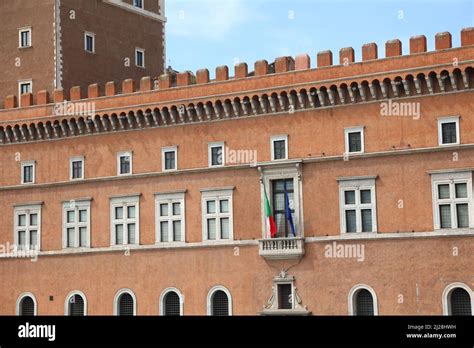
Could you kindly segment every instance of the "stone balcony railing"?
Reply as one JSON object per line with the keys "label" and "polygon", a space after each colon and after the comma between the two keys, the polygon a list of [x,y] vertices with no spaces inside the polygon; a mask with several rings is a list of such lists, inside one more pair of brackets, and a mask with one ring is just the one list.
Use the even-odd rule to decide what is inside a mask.
{"label": "stone balcony railing", "polygon": [[293,259],[297,259],[301,258],[304,254],[304,238],[279,238],[265,239],[259,240],[259,255],[265,258],[270,260]]}

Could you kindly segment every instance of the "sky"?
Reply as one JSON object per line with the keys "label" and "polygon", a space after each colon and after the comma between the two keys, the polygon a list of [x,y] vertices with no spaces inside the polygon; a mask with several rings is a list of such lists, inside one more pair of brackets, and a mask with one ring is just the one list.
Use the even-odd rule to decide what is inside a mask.
{"label": "sky", "polygon": [[266,59],[270,63],[280,56],[295,56],[302,53],[309,53],[314,68],[317,52],[330,49],[333,53],[333,61],[338,64],[338,54],[340,47],[354,47],[356,61],[361,61],[361,45],[370,42],[376,42],[379,48],[379,58],[384,56],[385,41],[397,38],[402,41],[403,54],[408,54],[410,36],[424,34],[427,38],[429,51],[434,49],[434,37],[437,32],[449,31],[453,35],[453,47],[460,46],[460,29],[467,27],[474,27],[474,0],[299,0],[166,0],[166,16],[168,20],[166,26],[167,64],[179,71],[189,70],[194,72],[202,68],[208,68],[213,78],[216,66],[229,65],[230,75],[234,74],[233,66],[240,62],[246,62],[252,71],[255,60]]}

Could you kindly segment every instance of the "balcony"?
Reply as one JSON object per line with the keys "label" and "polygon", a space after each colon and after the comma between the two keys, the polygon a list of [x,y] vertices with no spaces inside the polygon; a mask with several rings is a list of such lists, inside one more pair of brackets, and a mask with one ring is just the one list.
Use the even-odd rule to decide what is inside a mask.
{"label": "balcony", "polygon": [[304,238],[298,237],[300,238],[279,238],[265,239],[259,240],[259,255],[269,260],[284,260],[299,259],[303,257],[304,253]]}

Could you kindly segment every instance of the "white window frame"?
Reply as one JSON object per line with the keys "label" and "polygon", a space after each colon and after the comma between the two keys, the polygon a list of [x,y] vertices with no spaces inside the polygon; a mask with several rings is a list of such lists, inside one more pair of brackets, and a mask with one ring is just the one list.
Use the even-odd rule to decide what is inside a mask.
{"label": "white window frame", "polygon": [[133,6],[138,8],[143,9],[145,8],[145,0],[141,0],[142,7],[141,5],[141,7],[136,4],[136,1],[138,0],[133,0]]}
{"label": "white window frame", "polygon": [[[185,206],[185,192],[179,192],[175,193],[159,193],[155,195],[155,205],[156,243],[160,245],[167,244],[185,243],[186,239],[186,228],[185,223],[186,219],[185,214],[186,207]],[[181,241],[174,241],[173,228],[173,221],[181,221]],[[168,242],[161,242],[161,222],[168,222]],[[172,215],[173,207],[173,203],[181,203],[181,213],[179,216],[175,217]],[[168,204],[168,212],[171,214],[166,217],[161,217],[160,204]]]}
{"label": "white window frame", "polygon": [[[349,127],[344,129],[345,145],[345,154],[349,155],[356,154],[360,154],[365,153],[365,136],[364,131],[365,127],[363,126],[358,126],[356,127]],[[362,133],[361,134],[361,151],[358,151],[350,152],[349,139],[349,134],[353,133],[357,133],[358,132]]]}
{"label": "white window frame", "polygon": [[[68,201],[63,203],[63,249],[69,250],[73,249],[82,248],[91,248],[91,202],[89,198],[84,200],[74,200]],[[86,227],[87,231],[86,235],[87,237],[86,246],[79,246],[80,236],[80,228],[83,228]],[[70,228],[74,228],[75,241],[74,246],[68,246],[68,235],[67,230]],[[81,210],[86,210],[87,222],[79,222],[79,211],[83,211]],[[75,217],[75,221],[71,223],[67,223],[67,213],[74,210]]]}
{"label": "white window frame", "polygon": [[233,316],[232,308],[233,310],[232,297],[230,292],[226,287],[222,286],[218,285],[219,286],[215,286],[209,290],[207,297],[207,314],[208,316],[212,316],[212,298],[215,292],[220,291],[218,290],[222,291],[227,294],[228,300],[228,310],[229,316]]}
{"label": "white window frame", "polygon": [[26,93],[32,93],[33,91],[33,83],[31,79],[26,79],[28,80],[19,80],[18,83],[18,103],[20,108],[21,106],[21,96],[23,95],[21,91],[22,87],[22,85],[28,85],[30,86],[29,89],[31,91]]}
{"label": "white window frame", "polygon": [[184,316],[184,297],[180,290],[174,287],[170,287],[168,288],[167,288],[161,293],[159,303],[159,314],[162,316],[166,315],[165,314],[165,310],[164,300],[167,294],[171,292],[175,292],[178,296],[180,301],[180,316]]}
{"label": "white window frame", "polygon": [[[124,247],[132,245],[139,246],[140,236],[140,195],[132,195],[134,196],[122,197],[115,197],[111,198],[110,203],[110,230],[111,234],[110,238],[111,246]],[[123,244],[117,244],[115,237],[115,226],[121,224],[124,226],[123,231]],[[128,236],[128,225],[133,223],[135,224],[135,243],[129,243]],[[123,209],[124,216],[127,215],[127,218],[123,217],[122,219],[118,220],[115,219],[115,207],[122,207]],[[135,218],[128,218],[128,206],[135,206]]]}
{"label": "white window frame", "polygon": [[293,206],[294,212],[292,217],[295,226],[296,238],[304,237],[304,224],[300,222],[304,221],[303,214],[303,194],[300,168],[300,163],[295,164],[285,164],[284,166],[272,167],[262,167],[262,180],[260,185],[261,195],[261,214],[262,218],[261,222],[262,232],[262,238],[267,239],[271,238],[267,223],[267,219],[265,215],[265,195],[264,184],[272,210],[273,208],[272,202],[273,192],[271,182],[275,180],[293,179],[294,183],[294,195]]}
{"label": "white window frame", "polygon": [[121,295],[126,293],[132,296],[134,306],[133,307],[133,315],[136,316],[137,314],[137,301],[136,297],[134,293],[131,289],[125,288],[119,290],[116,294],[114,298],[113,307],[113,312],[114,316],[118,316],[119,315],[118,310],[119,306],[118,305],[118,301]]}
{"label": "white window frame", "polygon": [[25,297],[29,297],[32,298],[34,305],[34,316],[36,316],[38,315],[37,310],[38,307],[36,297],[30,292],[25,292],[21,294],[20,295],[17,299],[16,304],[16,316],[20,316],[20,306],[21,302]]}
{"label": "white window frame", "polygon": [[356,310],[356,304],[355,300],[354,302],[355,296],[359,290],[366,290],[370,292],[372,296],[373,301],[373,305],[374,315],[375,316],[379,315],[378,306],[378,301],[376,293],[373,288],[368,285],[364,284],[358,284],[351,288],[348,295],[348,315],[353,316],[357,315]]}
{"label": "white window frame", "polygon": [[70,316],[69,307],[70,300],[73,296],[78,295],[82,297],[84,304],[84,316],[87,316],[87,298],[83,292],[78,290],[73,290],[75,291],[71,291],[66,297],[64,307],[64,312],[65,316]]}
{"label": "white window frame", "polygon": [[[339,200],[340,220],[341,234],[350,235],[377,233],[377,218],[376,195],[376,177],[352,177],[350,178],[338,178],[339,184]],[[372,232],[362,232],[362,215],[361,210],[372,209]],[[346,210],[356,210],[356,232],[347,232],[346,219]],[[360,203],[360,190],[371,190],[371,204],[364,204]],[[355,191],[355,205],[345,205],[345,191]]]}
{"label": "white window frame", "polygon": [[452,315],[451,306],[450,295],[451,297],[451,292],[457,288],[459,288],[463,289],[467,291],[470,297],[471,303],[471,312],[474,316],[474,293],[472,289],[467,285],[463,283],[459,282],[455,282],[448,285],[444,290],[442,295],[443,315],[447,316]]}
{"label": "white window frame", "polygon": [[[460,139],[460,117],[458,116],[447,116],[449,117],[444,117],[438,118],[438,145],[441,146],[446,146],[459,145],[461,140]],[[442,134],[442,125],[446,123],[454,123],[452,122],[456,123],[456,142],[454,143],[443,143]]]}
{"label": "white window frame", "polygon": [[[21,184],[24,185],[31,185],[36,183],[36,161],[32,160],[33,161],[22,161],[21,164]],[[28,166],[32,166],[32,181],[30,182],[25,182],[24,172],[24,168]]]}
{"label": "white window frame", "polygon": [[[164,147],[161,149],[162,161],[162,171],[165,172],[176,171],[178,168],[178,147],[176,146],[172,146],[168,147]],[[170,169],[166,169],[166,161],[165,154],[169,152],[174,152],[175,156],[175,168]]]}
{"label": "white window frame", "polygon": [[[131,151],[124,151],[122,152],[118,152],[117,155],[117,175],[120,176],[129,176],[133,174],[133,152]],[[121,158],[126,156],[130,157],[130,172],[128,173],[121,173]]]}
{"label": "white window frame", "polygon": [[[141,68],[146,68],[145,56],[145,52],[146,50],[142,48],[137,48],[139,47],[135,48],[135,66]],[[138,53],[141,53],[142,55],[143,61],[143,65],[139,65],[138,62]]]}
{"label": "white window frame", "polygon": [[[41,212],[42,208],[41,204],[35,204],[33,205],[18,206],[14,208],[14,244],[17,248],[17,250],[28,251],[41,251]],[[31,230],[37,230],[37,244],[35,249],[30,249],[30,240]],[[25,231],[25,248],[20,250],[19,246],[19,231]],[[33,229],[30,225],[30,214],[37,214],[37,224]],[[18,226],[18,219],[19,215],[26,215],[26,226]]]}
{"label": "white window frame", "polygon": [[[208,143],[208,166],[211,167],[221,167],[225,166],[225,157],[226,159],[225,152],[225,142],[210,142],[212,143]],[[218,147],[222,147],[222,163],[220,164],[213,165],[212,162],[212,149]]]}
{"label": "white window frame", "polygon": [[[465,171],[463,172],[459,172],[441,173],[431,174],[432,184],[432,196],[433,206],[434,228],[436,230],[441,230],[441,224],[439,210],[439,205],[447,204],[451,204],[451,218],[452,228],[442,230],[450,230],[458,228],[457,225],[456,204],[468,203],[469,221],[469,228],[474,228],[474,203],[472,181],[472,171]],[[455,198],[455,183],[467,183],[467,190],[468,198]],[[448,184],[450,188],[450,199],[438,199],[438,184]]]}
{"label": "white window frame", "polygon": [[[96,36],[95,33],[89,32],[90,31],[85,31],[84,34],[84,50],[85,52],[93,54],[96,53],[96,44],[95,46],[96,40],[95,41]],[[87,48],[87,38],[90,37],[92,38],[92,51],[89,51]]]}
{"label": "white window frame", "polygon": [[[30,25],[29,27],[27,27],[19,28],[19,48],[28,48],[32,47],[32,29]],[[25,32],[29,33],[28,34],[28,45],[24,46],[22,44],[22,34]]]}
{"label": "white window frame", "polygon": [[[278,161],[287,160],[289,156],[288,153],[288,135],[280,135],[276,136],[272,136],[271,139],[270,143],[271,149],[271,160],[274,161]],[[281,159],[275,159],[275,152],[274,143],[278,141],[285,141],[285,157]]]}
{"label": "white window frame", "polygon": [[[84,174],[85,170],[84,165],[85,165],[84,156],[76,156],[71,158],[70,159],[70,179],[71,181],[75,181],[84,180]],[[73,163],[76,162],[82,162],[82,166],[81,177],[79,178],[73,178]]]}
{"label": "white window frame", "polygon": [[[208,243],[225,242],[234,240],[233,225],[233,192],[234,188],[224,188],[222,189],[213,189],[201,191],[201,200],[202,222],[202,238],[203,242]],[[221,239],[221,227],[220,220],[223,218],[229,218],[229,239]],[[216,219],[216,239],[208,239],[207,222],[208,219]],[[220,213],[220,200],[228,200],[229,204],[229,213]],[[207,213],[207,201],[216,201],[216,213],[210,214]]]}

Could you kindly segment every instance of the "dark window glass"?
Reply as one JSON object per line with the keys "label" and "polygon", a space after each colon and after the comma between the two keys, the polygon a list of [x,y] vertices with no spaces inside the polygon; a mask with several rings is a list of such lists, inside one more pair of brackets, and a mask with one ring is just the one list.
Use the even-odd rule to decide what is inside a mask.
{"label": "dark window glass", "polygon": [[365,289],[361,289],[356,293],[355,298],[355,314],[358,316],[373,316],[374,314],[374,306],[372,294],[367,290]]}
{"label": "dark window glass", "polygon": [[176,169],[175,152],[173,151],[167,151],[169,152],[165,152],[165,169],[168,170]]}
{"label": "dark window glass", "polygon": [[228,316],[229,314],[229,300],[226,293],[222,290],[218,290],[212,295],[211,304],[211,312],[213,316]]}
{"label": "dark window glass", "polygon": [[23,171],[24,169],[24,183],[32,183],[33,181],[33,166],[31,165],[26,165],[28,166],[24,166]]}
{"label": "dark window glass", "polygon": [[278,309],[292,309],[292,285],[290,284],[279,284],[278,287]]}
{"label": "dark window glass", "polygon": [[93,36],[89,35],[87,35],[86,38],[86,50],[89,52],[94,52],[94,40]]}
{"label": "dark window glass", "polygon": [[446,123],[442,123],[442,143],[445,144],[449,144],[456,143],[457,141],[456,126],[456,122],[448,122]]}
{"label": "dark window glass", "polygon": [[82,161],[73,161],[72,164],[72,178],[74,179],[78,179],[82,178],[82,168],[83,164]]}
{"label": "dark window glass", "polygon": [[77,294],[70,297],[68,305],[69,309],[69,315],[72,316],[83,316],[85,315],[84,306],[84,302],[83,297]]}
{"label": "dark window glass", "polygon": [[30,32],[28,31],[24,31],[22,32],[21,33],[21,47],[26,47],[30,46]]}
{"label": "dark window glass", "polygon": [[451,292],[450,299],[450,303],[451,315],[458,316],[471,316],[472,314],[471,301],[469,293],[465,290],[461,288],[456,288]]}
{"label": "dark window glass", "polygon": [[35,312],[35,307],[34,302],[32,298],[28,296],[24,296],[20,303],[20,305],[19,312],[20,316],[34,316]]}
{"label": "dark window glass", "polygon": [[223,163],[223,151],[222,146],[217,146],[219,147],[212,147],[211,150],[211,154],[212,158],[211,159],[211,163],[213,166],[218,165],[222,165]]}
{"label": "dark window glass", "polygon": [[140,67],[143,67],[144,65],[144,53],[141,51],[136,51],[136,65]]}
{"label": "dark window glass", "polygon": [[439,205],[440,225],[441,228],[452,228],[451,215],[451,205],[447,204],[443,205]]}
{"label": "dark window glass", "polygon": [[180,302],[179,295],[175,292],[171,291],[166,294],[164,298],[164,315],[167,316],[180,316],[181,312],[180,311]]}
{"label": "dark window glass", "polygon": [[120,173],[123,174],[129,174],[130,172],[130,156],[121,156],[120,159]]}
{"label": "dark window glass", "polygon": [[359,152],[362,150],[361,147],[361,132],[354,132],[348,134],[349,152]]}
{"label": "dark window glass", "polygon": [[346,216],[346,232],[349,233],[357,232],[356,217],[356,211],[354,210],[346,210],[345,214]]}
{"label": "dark window glass", "polygon": [[24,83],[20,85],[20,94],[22,95],[27,93],[31,93],[31,84],[29,83]]}
{"label": "dark window glass", "polygon": [[[286,186],[290,202],[294,199],[294,188],[293,179],[284,179],[280,180],[272,180],[272,194],[273,202],[272,200],[273,215],[275,222],[277,226],[277,233],[276,237],[281,238],[292,236],[292,232],[289,223],[286,218],[285,211],[285,193],[284,186],[286,181]],[[294,219],[294,209],[291,210]]]}
{"label": "dark window glass", "polygon": [[362,211],[361,209],[362,227],[362,232],[372,232],[372,210],[370,209],[363,209]]}
{"label": "dark window glass", "polygon": [[286,141],[284,140],[278,140],[273,142],[274,152],[274,158],[275,160],[286,159]]}
{"label": "dark window glass", "polygon": [[123,293],[125,294],[120,295],[118,302],[118,315],[121,316],[133,316],[134,314],[134,302],[133,298],[130,294],[126,293]]}

